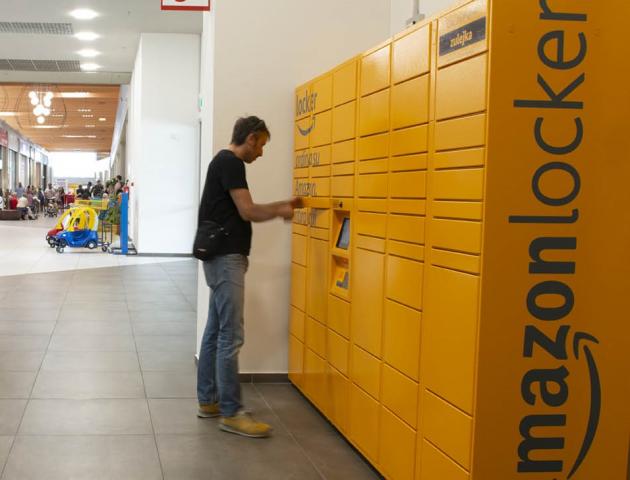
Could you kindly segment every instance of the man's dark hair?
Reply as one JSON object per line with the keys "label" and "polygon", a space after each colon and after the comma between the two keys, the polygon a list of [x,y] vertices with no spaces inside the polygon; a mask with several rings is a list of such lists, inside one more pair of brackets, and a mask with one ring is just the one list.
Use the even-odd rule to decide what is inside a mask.
{"label": "man's dark hair", "polygon": [[231,143],[236,146],[243,145],[246,141],[248,136],[251,134],[257,135],[264,132],[270,140],[271,136],[270,133],[264,121],[256,116],[251,116],[249,117],[242,117],[237,120],[234,126]]}

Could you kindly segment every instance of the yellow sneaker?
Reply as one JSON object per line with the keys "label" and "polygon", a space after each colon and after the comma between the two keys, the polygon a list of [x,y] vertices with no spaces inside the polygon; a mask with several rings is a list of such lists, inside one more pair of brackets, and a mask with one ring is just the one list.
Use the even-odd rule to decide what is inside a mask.
{"label": "yellow sneaker", "polygon": [[218,403],[211,403],[213,404],[199,405],[197,416],[200,418],[212,418],[220,416],[220,411]]}
{"label": "yellow sneaker", "polygon": [[222,430],[239,435],[255,438],[262,438],[270,436],[273,427],[265,423],[255,421],[247,411],[239,411],[237,414],[231,417],[221,417],[219,428]]}

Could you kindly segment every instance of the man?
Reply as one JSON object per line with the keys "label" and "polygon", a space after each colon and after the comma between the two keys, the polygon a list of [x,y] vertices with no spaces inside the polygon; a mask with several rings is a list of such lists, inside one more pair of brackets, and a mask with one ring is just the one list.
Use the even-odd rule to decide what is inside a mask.
{"label": "man", "polygon": [[101,179],[97,180],[96,184],[93,188],[92,193],[92,197],[95,198],[101,198],[103,194],[103,186],[101,180],[99,180]]}
{"label": "man", "polygon": [[121,175],[117,175],[115,178],[116,182],[115,181],[114,191],[114,195],[117,195],[122,189],[123,188],[122,177]]}
{"label": "man", "polygon": [[24,187],[23,187],[21,182],[19,182],[17,187],[16,190],[17,197],[20,198],[24,195],[25,191]]}
{"label": "man", "polygon": [[48,203],[55,198],[55,192],[53,188],[51,183],[49,183],[47,188],[44,193],[47,204]]}
{"label": "man", "polygon": [[245,164],[250,164],[263,154],[263,149],[270,137],[270,133],[264,121],[254,116],[240,119],[235,124],[230,146],[216,155],[209,166],[199,212],[199,221],[211,220],[223,226],[228,233],[215,256],[203,264],[207,284],[212,289],[207,323],[202,340],[199,358],[197,388],[199,405],[198,416],[204,418],[221,416],[219,427],[223,430],[249,437],[265,437],[270,435],[272,429],[269,425],[256,421],[243,409],[239,379],[238,355],[243,342],[244,278],[248,265],[252,233],[251,222],[264,222],[278,217],[292,219],[294,207],[298,206],[298,199],[267,204],[257,204],[253,202],[246,179]]}
{"label": "man", "polygon": [[85,188],[83,192],[82,199],[87,200],[89,200],[92,194],[92,183],[93,182],[89,181],[86,188]]}
{"label": "man", "polygon": [[37,193],[37,199],[39,203],[40,212],[41,211],[43,211],[43,209],[46,203],[46,199],[43,191],[41,187],[39,187]]}

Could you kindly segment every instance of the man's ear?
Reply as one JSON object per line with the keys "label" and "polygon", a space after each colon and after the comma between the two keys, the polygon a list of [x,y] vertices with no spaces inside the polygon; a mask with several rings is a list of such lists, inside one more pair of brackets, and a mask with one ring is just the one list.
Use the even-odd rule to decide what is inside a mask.
{"label": "man's ear", "polygon": [[246,141],[246,143],[250,146],[255,146],[257,141],[257,137],[256,133],[251,133],[247,136]]}

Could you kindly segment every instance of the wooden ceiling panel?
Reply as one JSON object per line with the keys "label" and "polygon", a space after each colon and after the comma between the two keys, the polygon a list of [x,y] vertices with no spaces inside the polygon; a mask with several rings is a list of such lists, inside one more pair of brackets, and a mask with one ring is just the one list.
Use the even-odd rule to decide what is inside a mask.
{"label": "wooden ceiling panel", "polygon": [[[120,86],[103,85],[39,84],[0,84],[0,118],[35,143],[40,145],[50,151],[92,151],[100,153],[109,153],[111,146],[119,99]],[[52,92],[53,96],[50,114],[43,125],[38,125],[29,96],[30,91],[41,92]],[[76,93],[83,95],[83,98],[71,98]]]}

